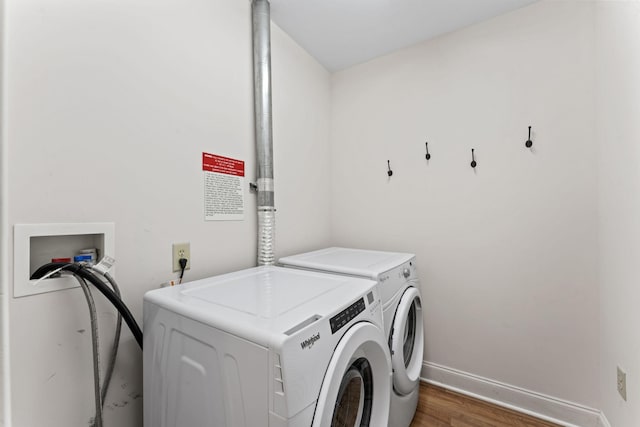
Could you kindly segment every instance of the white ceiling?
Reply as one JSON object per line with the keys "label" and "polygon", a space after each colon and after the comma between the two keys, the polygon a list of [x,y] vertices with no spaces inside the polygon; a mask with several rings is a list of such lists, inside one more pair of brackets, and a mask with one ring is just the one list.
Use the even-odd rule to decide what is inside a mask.
{"label": "white ceiling", "polygon": [[271,19],[330,71],[337,71],[368,60],[437,36],[490,18],[532,3],[539,0],[271,0]]}

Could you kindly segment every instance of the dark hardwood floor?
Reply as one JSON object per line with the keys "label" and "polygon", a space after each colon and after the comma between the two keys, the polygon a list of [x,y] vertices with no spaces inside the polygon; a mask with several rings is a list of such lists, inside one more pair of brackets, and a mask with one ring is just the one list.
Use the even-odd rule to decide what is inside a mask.
{"label": "dark hardwood floor", "polygon": [[421,383],[420,398],[416,414],[410,427],[509,427],[513,426],[520,427],[559,427],[558,425],[541,420],[476,399],[472,398],[429,384]]}

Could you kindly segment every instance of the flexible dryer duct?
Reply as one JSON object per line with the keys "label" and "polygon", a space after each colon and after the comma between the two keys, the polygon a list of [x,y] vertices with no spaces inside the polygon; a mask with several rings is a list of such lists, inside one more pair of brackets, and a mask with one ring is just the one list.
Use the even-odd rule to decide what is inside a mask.
{"label": "flexible dryer duct", "polygon": [[275,207],[274,202],[272,124],[271,85],[270,44],[270,5],[268,0],[252,0],[253,46],[254,96],[255,132],[257,155],[258,239],[258,265],[273,265],[275,261],[274,247],[275,227]]}

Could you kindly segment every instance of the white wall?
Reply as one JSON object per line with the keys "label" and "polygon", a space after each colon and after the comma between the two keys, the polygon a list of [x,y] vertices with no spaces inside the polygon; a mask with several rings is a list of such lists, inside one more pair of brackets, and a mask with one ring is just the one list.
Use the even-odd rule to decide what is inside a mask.
{"label": "white wall", "polygon": [[[417,254],[425,311],[425,360],[584,405],[599,407],[598,364],[599,293],[597,283],[596,140],[594,136],[594,7],[592,2],[541,2],[480,24],[334,74],[332,89],[332,221],[333,244],[413,252]],[[533,125],[534,143],[532,152],[524,147],[528,126]],[[470,168],[471,148],[476,148],[477,170]],[[425,141],[429,141],[431,161],[425,162]],[[387,160],[391,161],[394,176],[387,178]]]}
{"label": "white wall", "polygon": [[[7,178],[7,168],[8,162],[5,141],[6,126],[0,126],[0,133],[0,426],[5,426],[5,421],[10,415],[9,405],[10,393],[8,385],[10,376],[8,361],[8,342],[9,338],[8,329],[8,297],[5,287],[8,282],[7,261],[7,254],[9,249],[7,216],[7,197],[8,193]],[[0,101],[0,120],[5,111],[4,104],[5,92],[4,51],[4,45],[6,41],[6,34],[4,22],[5,0],[0,0]]]}
{"label": "white wall", "polygon": [[[640,113],[640,2],[603,2],[598,4],[597,15],[597,136],[599,145],[598,162],[600,175],[599,186],[599,219],[600,241],[599,245],[600,287],[600,301],[602,313],[600,387],[602,391],[602,409],[613,427],[632,427],[640,425],[640,295],[638,263],[640,256],[640,131],[637,124]],[[616,386],[616,365],[627,372],[627,403],[619,397]]]}
{"label": "white wall", "polygon": [[[192,269],[185,274],[188,280],[256,265],[256,242],[255,202],[247,187],[246,220],[238,222],[204,222],[201,153],[205,151],[245,160],[249,179],[255,179],[250,1],[230,0],[148,0],[96,2],[77,0],[7,0],[7,50],[2,53],[7,67],[7,135],[9,158],[9,224],[63,222],[115,222],[116,230],[117,278],[123,289],[123,297],[140,321],[143,293],[176,276],[171,271],[171,243],[191,241]],[[328,163],[329,74],[276,27],[273,28],[274,136],[277,221],[277,256],[329,244],[329,188],[322,188]],[[93,412],[90,337],[76,331],[89,329],[87,311],[80,289],[10,299],[11,357],[13,426],[70,426],[85,425]],[[106,425],[141,426],[141,360],[139,350],[129,334],[125,335],[107,404]],[[114,320],[110,310],[103,304],[100,317],[103,323]],[[103,326],[104,349],[108,344],[109,327]]]}
{"label": "white wall", "polygon": [[285,256],[329,244],[330,216],[330,196],[329,173],[330,155],[329,138],[330,74],[278,27],[272,24],[272,53],[274,136],[274,153],[277,218],[277,237],[276,248],[278,256]]}

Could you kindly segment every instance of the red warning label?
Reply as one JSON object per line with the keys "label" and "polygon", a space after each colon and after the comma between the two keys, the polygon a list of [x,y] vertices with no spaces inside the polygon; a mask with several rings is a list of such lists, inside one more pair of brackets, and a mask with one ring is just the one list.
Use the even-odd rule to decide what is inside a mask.
{"label": "red warning label", "polygon": [[203,171],[219,173],[230,175],[243,177],[245,176],[244,165],[244,161],[202,152],[202,167]]}

